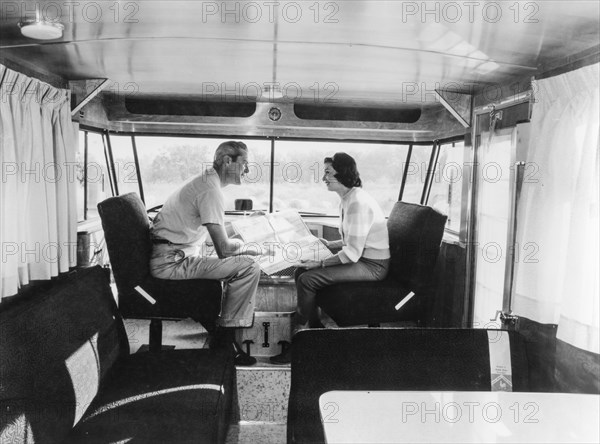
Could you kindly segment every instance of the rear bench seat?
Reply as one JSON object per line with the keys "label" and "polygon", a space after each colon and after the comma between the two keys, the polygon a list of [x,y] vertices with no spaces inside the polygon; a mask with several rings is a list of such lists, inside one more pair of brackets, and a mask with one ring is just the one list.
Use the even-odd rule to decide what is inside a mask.
{"label": "rear bench seat", "polygon": [[292,345],[291,382],[287,427],[288,443],[320,443],[324,442],[318,402],[320,395],[331,390],[423,390],[490,391],[492,384],[490,372],[490,349],[501,343],[500,334],[508,334],[512,375],[513,391],[529,391],[528,368],[523,339],[514,332],[501,332],[497,330],[469,329],[441,329],[355,328],[351,329],[318,329],[301,331],[294,336]]}
{"label": "rear bench seat", "polygon": [[57,284],[50,290],[0,311],[0,366],[1,442],[19,443],[49,442],[96,443],[133,442],[146,443],[207,443],[224,442],[231,408],[235,368],[230,354],[213,352],[209,350],[171,350],[130,354],[124,325],[114,302],[105,271],[99,267],[78,271],[75,276]]}

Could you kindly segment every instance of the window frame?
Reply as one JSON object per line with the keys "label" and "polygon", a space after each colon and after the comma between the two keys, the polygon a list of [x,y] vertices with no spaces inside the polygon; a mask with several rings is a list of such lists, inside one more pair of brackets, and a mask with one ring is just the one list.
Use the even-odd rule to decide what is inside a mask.
{"label": "window frame", "polygon": [[[88,133],[95,133],[101,135],[104,148],[105,159],[112,196],[119,195],[118,181],[116,175],[114,159],[110,135],[130,137],[130,143],[135,166],[140,198],[145,204],[144,187],[140,169],[136,137],[202,138],[207,139],[223,139],[260,140],[270,142],[270,150],[269,203],[269,212],[273,212],[274,178],[273,171],[277,153],[277,141],[339,143],[339,142],[401,146],[407,146],[408,150],[404,162],[404,170],[399,174],[398,193],[398,200],[402,200],[406,187],[409,166],[415,146],[430,146],[431,150],[425,178],[422,184],[420,204],[427,205],[433,182],[433,178],[439,167],[439,155],[442,145],[462,141],[466,143],[464,136],[458,136],[426,142],[409,142],[366,140],[345,140],[325,138],[297,138],[293,137],[212,135],[196,134],[144,133],[124,133],[82,126],[79,130],[84,133],[84,220],[79,222],[88,221],[87,208],[88,197],[87,168]],[[444,232],[458,237],[460,233],[455,230],[446,227]],[[461,224],[465,216],[461,210]],[[328,218],[336,217],[329,215],[318,216]],[[236,211],[228,212],[235,215]]]}
{"label": "window frame", "polygon": [[439,162],[439,159],[442,148],[446,145],[450,145],[454,148],[457,143],[463,143],[463,154],[462,169],[461,173],[462,177],[462,184],[460,188],[461,200],[460,217],[457,229],[452,228],[447,224],[445,228],[445,232],[447,236],[462,243],[466,242],[466,235],[461,228],[464,220],[466,219],[466,199],[468,199],[468,183],[465,189],[466,182],[465,177],[467,173],[466,167],[467,163],[467,142],[465,137],[452,137],[452,138],[436,140],[435,152],[432,152],[432,160],[435,156],[435,167],[432,171],[428,167],[428,183],[427,190],[423,190],[424,195],[426,192],[426,198],[420,203],[423,205],[428,205],[431,192],[433,186],[434,178],[437,173],[442,174],[444,173],[437,170],[442,167]]}

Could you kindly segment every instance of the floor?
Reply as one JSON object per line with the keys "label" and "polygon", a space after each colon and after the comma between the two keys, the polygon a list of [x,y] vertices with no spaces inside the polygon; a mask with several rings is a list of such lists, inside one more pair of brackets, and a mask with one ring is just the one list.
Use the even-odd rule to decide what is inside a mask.
{"label": "floor", "polygon": [[[256,335],[253,347],[257,350],[257,364],[251,367],[238,367],[236,373],[237,391],[234,397],[234,411],[225,444],[286,444],[287,405],[290,387],[291,373],[289,365],[281,366],[270,364],[268,356],[279,353],[274,349],[261,349],[259,345],[262,341],[263,332],[261,329]],[[201,325],[191,320],[183,320],[176,322],[163,321],[163,346],[173,346],[177,348],[206,348],[208,335]],[[149,321],[139,320],[126,320],[125,323],[132,354],[148,344]],[[282,319],[272,317],[277,313],[262,313],[256,312],[255,325],[261,326],[264,321],[271,321],[270,334],[289,335],[289,328],[283,328]],[[263,307],[270,309],[274,302],[267,299],[274,297],[265,291]],[[324,316],[321,320],[327,328],[337,327],[331,318]],[[271,339],[275,345],[280,337]],[[279,296],[283,293],[277,288]],[[257,316],[268,316],[262,319]],[[397,326],[392,324],[384,326]]]}
{"label": "floor", "polygon": [[[267,356],[259,357],[255,367],[237,367],[237,391],[235,395],[233,421],[229,428],[225,444],[284,444],[286,440],[287,400],[289,392],[290,376],[290,366],[279,366],[270,364]],[[183,320],[178,322],[163,321],[163,346],[173,346],[177,348],[206,348],[208,335],[201,325],[191,320]],[[131,319],[133,320],[124,320],[132,354],[143,348],[147,347],[148,341],[149,321]]]}

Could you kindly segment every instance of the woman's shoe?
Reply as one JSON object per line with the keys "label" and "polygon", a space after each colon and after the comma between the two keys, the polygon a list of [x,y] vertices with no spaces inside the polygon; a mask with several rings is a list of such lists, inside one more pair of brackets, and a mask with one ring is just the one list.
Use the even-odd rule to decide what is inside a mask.
{"label": "woman's shoe", "polygon": [[270,361],[271,363],[279,365],[283,365],[291,363],[291,346],[288,346],[281,354],[274,356],[270,357]]}

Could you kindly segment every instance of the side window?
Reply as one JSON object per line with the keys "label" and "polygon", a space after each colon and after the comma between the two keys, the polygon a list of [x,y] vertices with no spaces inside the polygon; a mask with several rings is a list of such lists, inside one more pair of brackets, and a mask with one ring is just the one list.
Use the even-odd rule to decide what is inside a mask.
{"label": "side window", "polygon": [[432,183],[428,201],[428,205],[440,211],[448,216],[447,224],[446,228],[457,233],[460,231],[460,224],[462,193],[464,154],[464,144],[461,140],[460,142],[441,144],[436,171],[432,179]]}
{"label": "side window", "polygon": [[429,165],[432,149],[432,145],[414,145],[409,159],[405,159],[402,164],[403,171],[406,171],[406,177],[401,200],[405,202],[414,203],[421,203],[422,196],[427,177],[427,173]]}
{"label": "side window", "polygon": [[117,136],[113,134],[109,135],[114,164],[115,177],[118,188],[119,194],[125,194],[130,192],[134,192],[140,195],[140,193],[136,167],[133,152],[131,136]]}
{"label": "side window", "polygon": [[[79,140],[78,151],[76,155],[77,161],[77,188],[76,192],[77,200],[77,211],[78,221],[82,221],[94,218],[98,216],[96,207],[99,202],[112,195],[104,149],[103,137],[100,133],[81,131],[79,133]],[[87,149],[86,146],[86,133],[87,135]]]}

